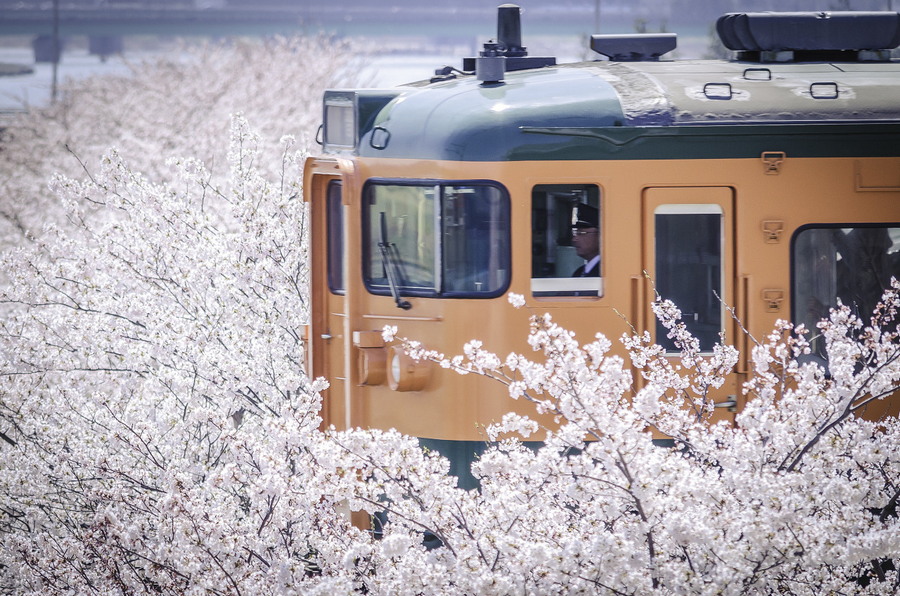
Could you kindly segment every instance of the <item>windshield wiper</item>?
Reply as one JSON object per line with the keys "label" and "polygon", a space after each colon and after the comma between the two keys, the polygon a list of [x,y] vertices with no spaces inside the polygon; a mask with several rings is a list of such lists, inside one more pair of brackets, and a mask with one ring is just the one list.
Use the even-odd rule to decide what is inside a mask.
{"label": "windshield wiper", "polygon": [[397,307],[407,311],[412,307],[411,303],[401,298],[399,288],[396,277],[399,267],[396,255],[391,251],[396,249],[395,244],[387,242],[387,234],[386,213],[382,211],[380,214],[380,241],[378,244],[382,258],[382,262],[391,292]]}

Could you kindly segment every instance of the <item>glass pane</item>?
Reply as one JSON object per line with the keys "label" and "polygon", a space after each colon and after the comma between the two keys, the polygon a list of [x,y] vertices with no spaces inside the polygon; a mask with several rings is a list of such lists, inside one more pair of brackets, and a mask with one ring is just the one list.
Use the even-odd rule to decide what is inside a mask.
{"label": "glass pane", "polygon": [[[690,212],[693,206],[662,206],[655,215],[656,253],[656,289],[663,298],[672,300],[682,312],[683,321],[689,330],[700,342],[701,350],[709,351],[719,339],[719,334],[722,329],[722,306],[719,298],[722,294],[722,213]],[[657,321],[656,341],[668,351],[677,351],[673,340],[666,337],[668,331]],[[699,207],[705,211],[719,208],[713,205]]]}
{"label": "glass pane", "polygon": [[328,184],[327,197],[327,241],[328,247],[327,266],[328,284],[331,291],[336,294],[345,294],[343,261],[343,237],[344,233],[343,212],[341,197],[341,191],[342,187],[340,181],[333,181]]}
{"label": "glass pane", "polygon": [[532,194],[532,294],[538,297],[569,296],[602,296],[601,227],[599,201],[599,188],[595,185],[559,185],[535,185]]}
{"label": "glass pane", "polygon": [[418,296],[493,297],[505,292],[510,280],[510,241],[509,198],[501,187],[488,184],[447,185],[435,184],[399,184],[377,183],[367,187],[367,206],[364,242],[368,250],[364,260],[364,271],[369,290],[378,293],[390,293],[390,274],[401,294]]}
{"label": "glass pane", "polygon": [[795,236],[793,247],[793,318],[796,324],[803,323],[811,332],[814,352],[821,356],[825,354],[823,342],[816,335],[816,322],[828,316],[829,309],[837,305],[838,299],[864,321],[868,321],[883,292],[889,285],[892,276],[900,279],[900,227],[881,227],[867,226],[851,228],[824,227],[804,229]]}
{"label": "glass pane", "polygon": [[508,203],[499,188],[485,185],[445,187],[442,200],[443,270],[444,294],[498,294],[505,290],[509,281],[509,222]]}
{"label": "glass pane", "polygon": [[431,293],[436,290],[435,201],[437,186],[379,185],[368,186],[366,242],[368,250],[364,267],[367,282],[374,289],[390,291],[388,273],[392,274],[399,289],[412,294]]}
{"label": "glass pane", "polygon": [[325,145],[332,145],[344,147],[354,147],[356,138],[354,107],[352,101],[330,98],[325,106],[324,141]]}

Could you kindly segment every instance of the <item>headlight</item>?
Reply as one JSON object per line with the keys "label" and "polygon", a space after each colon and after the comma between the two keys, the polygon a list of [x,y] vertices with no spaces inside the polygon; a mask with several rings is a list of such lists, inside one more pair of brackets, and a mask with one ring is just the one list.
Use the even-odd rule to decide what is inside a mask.
{"label": "headlight", "polygon": [[388,379],[389,385],[394,391],[419,391],[426,385],[430,375],[430,361],[415,361],[400,348],[395,346],[391,348],[390,362]]}

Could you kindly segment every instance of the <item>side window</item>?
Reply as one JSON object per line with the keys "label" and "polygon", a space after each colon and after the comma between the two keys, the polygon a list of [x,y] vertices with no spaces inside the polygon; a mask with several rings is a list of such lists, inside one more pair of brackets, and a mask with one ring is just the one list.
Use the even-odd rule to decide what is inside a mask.
{"label": "side window", "polygon": [[592,297],[603,296],[602,273],[601,237],[602,229],[599,188],[595,185],[572,185],[536,185],[532,192],[532,267],[531,286],[532,294],[537,297],[582,296]]}
{"label": "side window", "polygon": [[327,256],[327,272],[329,289],[336,294],[345,294],[345,288],[343,254],[343,246],[344,228],[342,198],[342,187],[341,182],[336,180],[329,183],[327,191],[327,241],[328,245]]}
{"label": "side window", "polygon": [[363,224],[364,272],[367,287],[371,293],[413,296],[476,297],[495,297],[506,291],[510,281],[510,227],[508,194],[501,186],[485,182],[474,183],[400,182],[377,181],[369,183],[365,189],[366,205]]}
{"label": "side window", "polygon": [[792,317],[795,323],[803,323],[810,330],[814,353],[824,357],[824,345],[816,332],[816,322],[828,316],[828,310],[836,306],[839,300],[867,323],[884,290],[890,286],[891,276],[900,279],[900,226],[862,226],[848,227],[826,226],[808,226],[797,232],[792,240]]}
{"label": "side window", "polygon": [[[721,298],[723,294],[723,212],[720,206],[713,204],[673,204],[659,206],[655,211],[655,253],[656,289],[662,298],[672,300],[682,312],[682,319],[688,329],[699,342],[701,351],[709,351],[719,339],[724,323],[724,314]],[[656,335],[657,343],[668,351],[677,351],[674,341],[666,336],[668,331],[657,321]]]}

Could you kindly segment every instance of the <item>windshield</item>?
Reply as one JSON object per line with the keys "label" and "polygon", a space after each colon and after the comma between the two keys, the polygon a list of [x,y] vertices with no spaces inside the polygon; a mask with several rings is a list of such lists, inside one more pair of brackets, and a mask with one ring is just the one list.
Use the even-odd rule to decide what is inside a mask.
{"label": "windshield", "polygon": [[509,282],[509,202],[503,188],[487,183],[469,183],[465,184],[374,182],[367,185],[363,232],[365,282],[370,291],[377,294],[391,294],[391,283],[404,295],[415,296],[491,297],[503,293]]}

